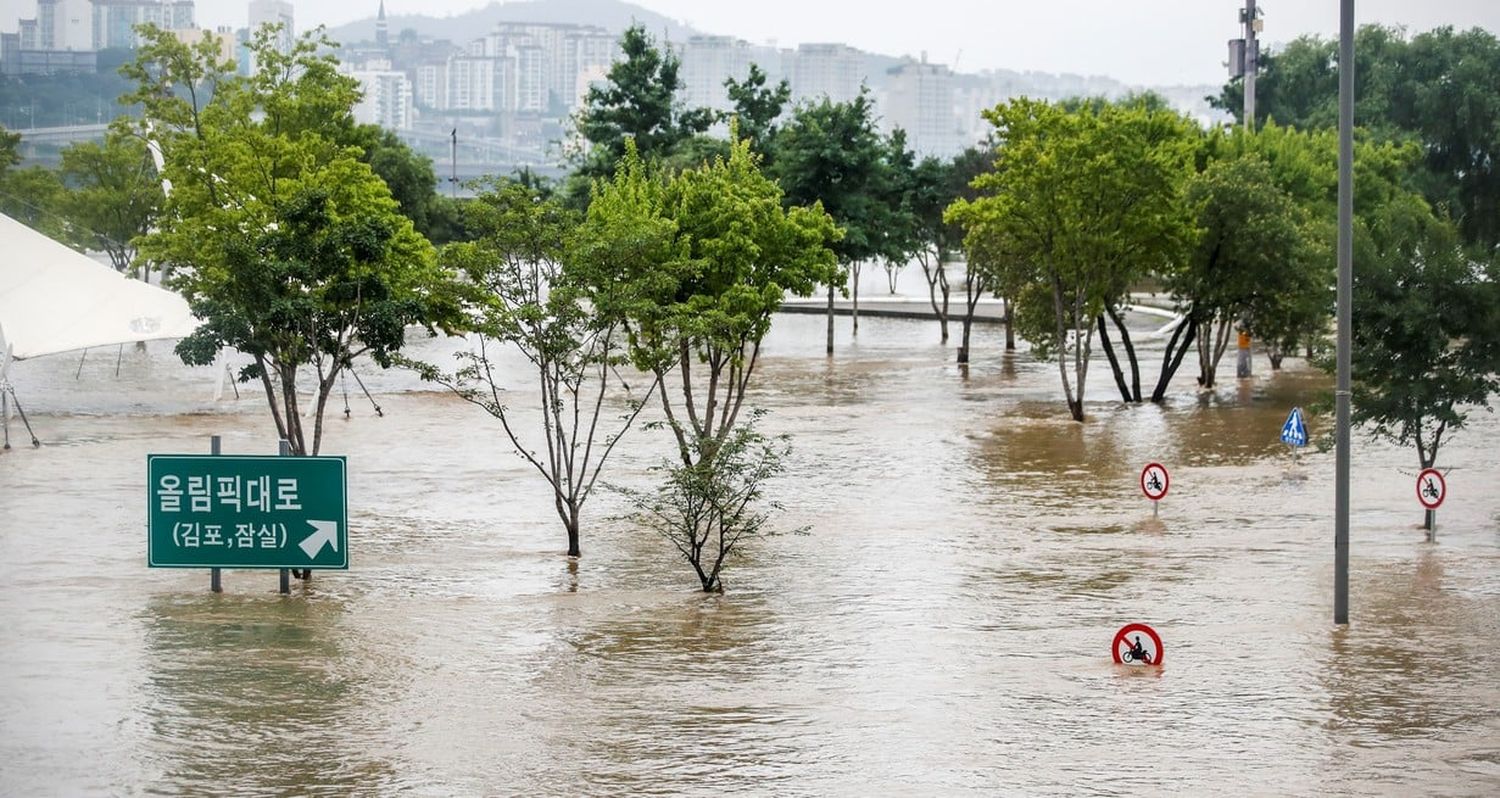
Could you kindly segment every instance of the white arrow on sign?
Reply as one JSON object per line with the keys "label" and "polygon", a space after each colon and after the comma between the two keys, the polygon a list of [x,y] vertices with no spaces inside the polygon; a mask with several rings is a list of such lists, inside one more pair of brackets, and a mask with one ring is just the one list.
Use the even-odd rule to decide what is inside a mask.
{"label": "white arrow on sign", "polygon": [[310,520],[306,522],[315,529],[314,533],[310,535],[299,543],[300,548],[306,553],[309,558],[316,558],[325,543],[329,545],[334,551],[338,552],[337,535],[338,523],[333,521],[316,521]]}

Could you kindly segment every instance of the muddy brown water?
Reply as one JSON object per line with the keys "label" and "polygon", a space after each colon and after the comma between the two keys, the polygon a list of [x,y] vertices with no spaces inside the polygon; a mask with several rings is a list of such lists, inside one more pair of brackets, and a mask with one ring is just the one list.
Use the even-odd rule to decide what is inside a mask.
{"label": "muddy brown water", "polygon": [[[1259,359],[1255,378],[1199,393],[1185,368],[1166,406],[1119,407],[1102,358],[1090,376],[1090,422],[1066,421],[1055,365],[1001,353],[998,327],[977,330],[974,365],[962,371],[929,322],[863,319],[857,343],[841,319],[838,356],[824,360],[820,318],[778,317],[753,394],[770,430],[794,436],[790,469],[772,491],[787,505],[779,526],[812,531],[755,542],[730,568],[725,595],[704,597],[666,543],[619,520],[621,499],[601,492],[587,508],[583,559],[570,563],[544,490],[484,413],[398,373],[365,374],[386,414],[378,419],[350,382],[352,420],[332,411],[325,452],[349,456],[352,566],[277,596],[274,572],[227,571],[224,595],[209,594],[207,573],[145,567],[143,479],[147,452],[204,452],[213,433],[230,453],[275,452],[259,396],[212,403],[213,370],[182,368],[165,344],[90,353],[75,380],[76,355],[18,363],[12,375],[46,446],[0,454],[0,794],[469,795],[677,794],[920,795],[1153,792],[1255,794],[1496,794],[1500,781],[1500,423],[1482,413],[1443,452],[1450,488],[1435,546],[1423,542],[1411,452],[1356,440],[1350,627],[1332,626],[1332,455],[1312,452],[1293,465],[1276,435],[1292,404],[1308,405],[1328,381],[1296,360],[1274,377]],[[1166,641],[1161,670],[1115,667],[1108,652],[1114,629],[1131,620],[1154,624]],[[611,480],[641,486],[668,445],[661,432],[635,430],[620,447]],[[1156,524],[1135,480],[1150,459],[1171,467],[1173,485]],[[427,341],[416,350],[442,360],[454,344]]]}

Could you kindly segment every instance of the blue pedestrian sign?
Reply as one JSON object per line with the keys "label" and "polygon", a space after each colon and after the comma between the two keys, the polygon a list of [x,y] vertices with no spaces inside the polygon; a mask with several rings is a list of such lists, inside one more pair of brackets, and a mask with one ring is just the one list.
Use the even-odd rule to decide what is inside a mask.
{"label": "blue pedestrian sign", "polygon": [[1308,433],[1300,407],[1294,407],[1282,428],[1280,438],[1282,442],[1294,447],[1305,447],[1308,442]]}

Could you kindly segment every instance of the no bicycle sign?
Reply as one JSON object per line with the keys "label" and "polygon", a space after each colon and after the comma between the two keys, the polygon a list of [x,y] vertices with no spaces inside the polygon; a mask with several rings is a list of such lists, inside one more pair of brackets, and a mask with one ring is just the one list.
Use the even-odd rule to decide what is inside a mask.
{"label": "no bicycle sign", "polygon": [[1144,467],[1140,476],[1140,484],[1142,492],[1146,497],[1154,502],[1159,501],[1167,495],[1170,485],[1170,479],[1168,471],[1162,464],[1152,462]]}
{"label": "no bicycle sign", "polygon": [[1436,510],[1441,506],[1446,496],[1446,481],[1441,472],[1433,468],[1429,468],[1424,470],[1419,474],[1417,482],[1417,494],[1420,502],[1426,510]]}

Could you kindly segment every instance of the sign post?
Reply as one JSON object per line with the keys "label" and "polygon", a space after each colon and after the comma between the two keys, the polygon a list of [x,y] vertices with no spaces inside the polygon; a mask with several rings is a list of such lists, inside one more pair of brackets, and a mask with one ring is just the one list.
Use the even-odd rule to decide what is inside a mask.
{"label": "sign post", "polygon": [[1417,481],[1417,494],[1419,501],[1426,510],[1425,527],[1427,531],[1427,542],[1435,542],[1435,521],[1436,511],[1444,502],[1446,495],[1446,482],[1442,473],[1434,468],[1428,468],[1419,473]]}
{"label": "sign post", "polygon": [[1144,467],[1140,476],[1140,484],[1143,494],[1153,502],[1153,519],[1159,516],[1159,501],[1167,495],[1170,485],[1170,479],[1168,471],[1163,465],[1153,462]]}
{"label": "sign post", "polygon": [[[212,586],[219,587],[218,568],[281,569],[281,592],[289,592],[287,569],[348,569],[346,463],[343,457],[298,457],[223,455],[149,455],[147,487],[148,521],[148,563],[149,567],[212,568]],[[220,450],[215,437],[213,451]]]}
{"label": "sign post", "polygon": [[1130,623],[1118,630],[1113,640],[1111,652],[1115,663],[1136,666],[1161,666],[1164,658],[1164,648],[1160,636],[1148,625],[1140,623]]}

